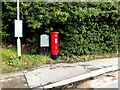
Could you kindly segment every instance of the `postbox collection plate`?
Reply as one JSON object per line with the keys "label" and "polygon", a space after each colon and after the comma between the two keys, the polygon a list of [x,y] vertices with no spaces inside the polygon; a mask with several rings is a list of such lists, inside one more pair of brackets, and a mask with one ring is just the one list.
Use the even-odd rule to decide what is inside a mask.
{"label": "postbox collection plate", "polygon": [[49,47],[49,36],[46,34],[42,34],[40,37],[40,47]]}

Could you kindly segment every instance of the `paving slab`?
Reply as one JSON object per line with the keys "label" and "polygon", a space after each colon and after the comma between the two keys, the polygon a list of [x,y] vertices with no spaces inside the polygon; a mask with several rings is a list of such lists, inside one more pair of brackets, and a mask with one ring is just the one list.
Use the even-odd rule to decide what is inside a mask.
{"label": "paving slab", "polygon": [[92,72],[93,71],[106,68],[109,67],[115,66],[118,65],[118,59],[120,59],[120,57],[116,57],[118,58],[114,58],[98,59],[86,62],[69,63],[65,63],[51,64],[43,65],[39,67],[29,70],[25,71],[24,73],[28,83],[29,87],[32,88],[40,87],[51,84],[57,82],[67,79],[81,75]]}

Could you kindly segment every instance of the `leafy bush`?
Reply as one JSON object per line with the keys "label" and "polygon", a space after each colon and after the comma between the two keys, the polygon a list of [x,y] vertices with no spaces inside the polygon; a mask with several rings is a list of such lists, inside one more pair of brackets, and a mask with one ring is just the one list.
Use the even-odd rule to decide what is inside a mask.
{"label": "leafy bush", "polygon": [[[118,51],[118,43],[120,39],[119,33],[120,27],[120,19],[119,6],[119,2],[97,2],[93,3],[75,2],[65,2],[47,3],[33,2],[35,3],[25,2],[26,3],[21,2],[20,5],[20,19],[22,19],[24,23],[24,35],[22,39],[22,43],[26,43],[26,38],[35,38],[38,45],[38,46],[37,50],[39,47],[39,36],[44,33],[49,33],[52,31],[56,31],[60,32],[59,36],[59,40],[60,56],[71,56],[69,57],[84,55],[98,54],[107,53],[113,53]],[[3,31],[5,31],[13,35],[13,31],[14,31],[12,27],[14,27],[13,21],[16,17],[16,6],[15,8],[16,3],[4,3],[3,6],[3,25],[7,25],[7,29]],[[8,36],[12,38],[14,37],[12,36]],[[10,28],[12,29],[8,29],[8,28]],[[35,52],[35,50],[32,51]]]}
{"label": "leafy bush", "polygon": [[0,31],[0,34],[2,34],[2,38],[5,38],[9,36],[10,35],[5,33],[7,32],[4,32]]}

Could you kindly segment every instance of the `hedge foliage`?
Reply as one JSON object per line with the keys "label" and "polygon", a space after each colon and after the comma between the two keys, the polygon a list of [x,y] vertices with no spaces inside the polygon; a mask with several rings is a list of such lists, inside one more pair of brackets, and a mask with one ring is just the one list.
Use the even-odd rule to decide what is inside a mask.
{"label": "hedge foliage", "polygon": [[[71,56],[69,57],[84,55],[98,54],[109,53],[117,52],[118,50],[118,45],[120,34],[119,36],[120,24],[120,15],[119,2],[96,2],[92,3],[88,2],[87,3],[83,2],[58,2],[52,3],[28,2],[21,2],[20,5],[20,19],[22,19],[24,23],[24,36],[22,39],[23,43],[25,43],[26,38],[30,37],[30,38],[34,37],[37,41],[35,43],[39,44],[39,36],[44,33],[48,33],[48,34],[52,31],[56,31],[60,32],[59,37],[59,43],[60,53],[58,53],[62,56]],[[8,41],[15,42],[17,41],[14,37],[14,19],[16,19],[16,3],[5,3],[4,1],[3,6],[3,31],[11,35],[5,39],[8,39]],[[11,41],[11,39],[14,39],[14,41]]]}

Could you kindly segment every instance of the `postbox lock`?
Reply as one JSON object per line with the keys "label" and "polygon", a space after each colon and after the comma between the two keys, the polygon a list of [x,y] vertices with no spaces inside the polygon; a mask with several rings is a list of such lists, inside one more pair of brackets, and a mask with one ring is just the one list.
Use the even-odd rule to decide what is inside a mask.
{"label": "postbox lock", "polygon": [[54,36],[57,37],[57,35]]}

